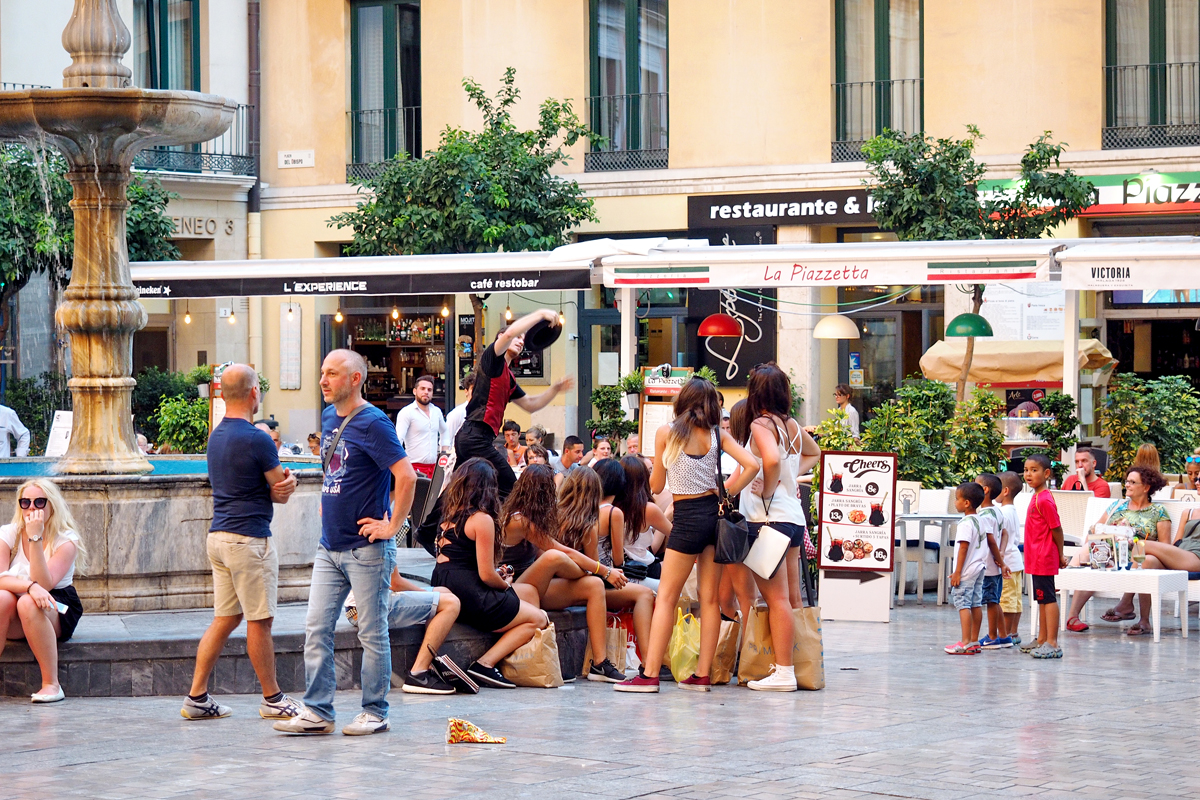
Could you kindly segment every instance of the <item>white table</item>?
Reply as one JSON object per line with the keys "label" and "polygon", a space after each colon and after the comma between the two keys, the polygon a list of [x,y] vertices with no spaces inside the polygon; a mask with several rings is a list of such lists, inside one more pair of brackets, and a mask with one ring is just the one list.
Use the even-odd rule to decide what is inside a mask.
{"label": "white table", "polygon": [[[1117,570],[1106,571],[1087,568],[1064,568],[1055,578],[1060,607],[1060,629],[1065,631],[1072,593],[1078,591],[1090,591],[1117,596],[1127,593],[1151,595],[1151,618],[1155,643],[1160,641],[1161,619],[1161,598],[1164,593],[1177,593],[1182,607],[1186,609],[1188,584],[1188,573],[1184,571],[1143,569]],[[1032,618],[1033,637],[1037,637],[1037,603],[1031,603],[1033,611]],[[1186,614],[1181,621],[1182,637],[1188,638]]]}
{"label": "white table", "polygon": [[[923,578],[924,556],[927,527],[936,526],[939,531],[939,570],[943,569],[946,548],[950,546],[947,531],[950,525],[962,519],[962,514],[909,513],[898,515],[896,519],[899,524],[898,536],[900,557],[898,562],[899,570],[893,565],[893,572],[896,576],[896,604],[904,605],[904,589],[907,570],[907,528],[904,523],[911,521],[918,523],[918,539],[919,557],[917,561],[917,604],[923,604],[924,586]],[[942,572],[939,572],[939,591],[937,604],[942,605],[945,601],[945,593],[942,584]]]}

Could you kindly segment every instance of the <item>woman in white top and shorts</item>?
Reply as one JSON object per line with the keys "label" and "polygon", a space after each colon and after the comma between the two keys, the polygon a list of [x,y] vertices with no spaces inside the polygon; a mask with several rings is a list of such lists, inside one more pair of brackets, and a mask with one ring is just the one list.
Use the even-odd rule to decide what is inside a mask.
{"label": "woman in white top and shorts", "polygon": [[697,563],[701,613],[701,643],[696,673],[690,677],[675,676],[681,689],[710,691],[710,670],[717,646],[720,628],[718,593],[721,570],[714,560],[718,515],[719,448],[733,455],[741,468],[741,475],[726,482],[726,492],[734,495],[749,485],[759,472],[756,460],[726,432],[720,431],[720,404],[715,386],[702,378],[693,378],[684,385],[674,402],[674,422],[658,427],[650,489],[661,493],[669,481],[674,503],[673,526],[667,543],[652,620],[648,647],[643,648],[644,661],[637,676],[613,687],[620,692],[654,693],[659,691],[659,675],[673,626],[677,601],[693,566]]}
{"label": "woman in white top and shorts", "polygon": [[791,655],[793,627],[788,565],[792,559],[799,560],[799,550],[807,533],[802,505],[797,495],[799,474],[816,460],[812,455],[805,456],[804,432],[790,416],[791,388],[789,379],[776,364],[764,364],[751,369],[747,382],[748,398],[735,404],[731,414],[731,431],[735,440],[746,444],[760,466],[759,476],[740,494],[740,509],[748,521],[752,545],[765,525],[788,536],[790,541],[777,571],[767,580],[740,564],[730,566],[736,572],[743,572],[756,583],[768,606],[768,614],[777,661],[769,677],[748,683],[751,689],[765,691],[794,691],[797,687]]}
{"label": "woman in white top and shorts", "polygon": [[4,639],[25,639],[39,664],[43,685],[31,698],[34,703],[50,703],[65,699],[58,677],[57,644],[70,638],[82,614],[82,605],[72,582],[77,568],[82,571],[87,553],[75,529],[76,523],[59,489],[49,480],[35,479],[20,485],[17,494],[17,507],[11,523],[0,527],[0,653],[4,646]]}

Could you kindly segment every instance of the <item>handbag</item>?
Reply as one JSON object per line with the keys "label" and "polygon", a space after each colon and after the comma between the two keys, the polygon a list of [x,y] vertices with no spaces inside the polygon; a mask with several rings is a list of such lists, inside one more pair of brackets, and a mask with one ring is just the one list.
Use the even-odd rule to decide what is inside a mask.
{"label": "handbag", "polygon": [[619,568],[627,578],[632,581],[639,582],[645,580],[648,575],[648,565],[637,562],[627,558],[622,566]]}
{"label": "handbag", "polygon": [[714,562],[718,564],[728,564],[743,563],[749,551],[749,531],[745,518],[741,513],[734,509],[726,492],[720,469],[722,454],[720,432],[717,432],[717,465],[715,474],[719,497],[717,527],[717,540],[714,557]]}
{"label": "handbag", "polygon": [[764,579],[768,580],[773,577],[782,563],[790,544],[790,537],[772,527],[767,523],[760,528],[759,534],[744,561],[745,566]]}

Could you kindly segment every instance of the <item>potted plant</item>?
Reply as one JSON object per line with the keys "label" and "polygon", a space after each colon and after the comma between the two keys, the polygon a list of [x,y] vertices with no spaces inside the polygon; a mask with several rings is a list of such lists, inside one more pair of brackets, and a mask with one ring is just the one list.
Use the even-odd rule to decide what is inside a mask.
{"label": "potted plant", "polygon": [[200,365],[195,367],[186,373],[186,379],[196,386],[200,398],[208,398],[212,372],[210,365]]}
{"label": "potted plant", "polygon": [[705,365],[694,371],[693,377],[700,378],[707,380],[715,386],[719,386],[717,373],[712,368],[707,365]]}
{"label": "potted plant", "polygon": [[604,435],[611,439],[616,450],[621,440],[638,430],[638,423],[625,418],[624,410],[621,406],[622,386],[598,386],[591,394],[591,401],[598,414],[598,419],[589,419],[585,424],[593,436]]}
{"label": "potted plant", "polygon": [[642,373],[638,370],[622,377],[619,382],[619,385],[626,395],[626,399],[628,404],[631,409],[636,409],[639,407],[640,397],[644,389],[644,381]]}

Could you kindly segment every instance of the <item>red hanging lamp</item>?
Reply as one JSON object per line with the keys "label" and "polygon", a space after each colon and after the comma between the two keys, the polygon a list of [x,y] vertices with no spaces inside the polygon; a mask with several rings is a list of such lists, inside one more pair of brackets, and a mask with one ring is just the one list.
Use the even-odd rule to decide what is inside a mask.
{"label": "red hanging lamp", "polygon": [[740,337],[742,333],[742,328],[739,322],[733,316],[723,313],[716,313],[710,315],[703,320],[699,326],[698,335],[702,337]]}

